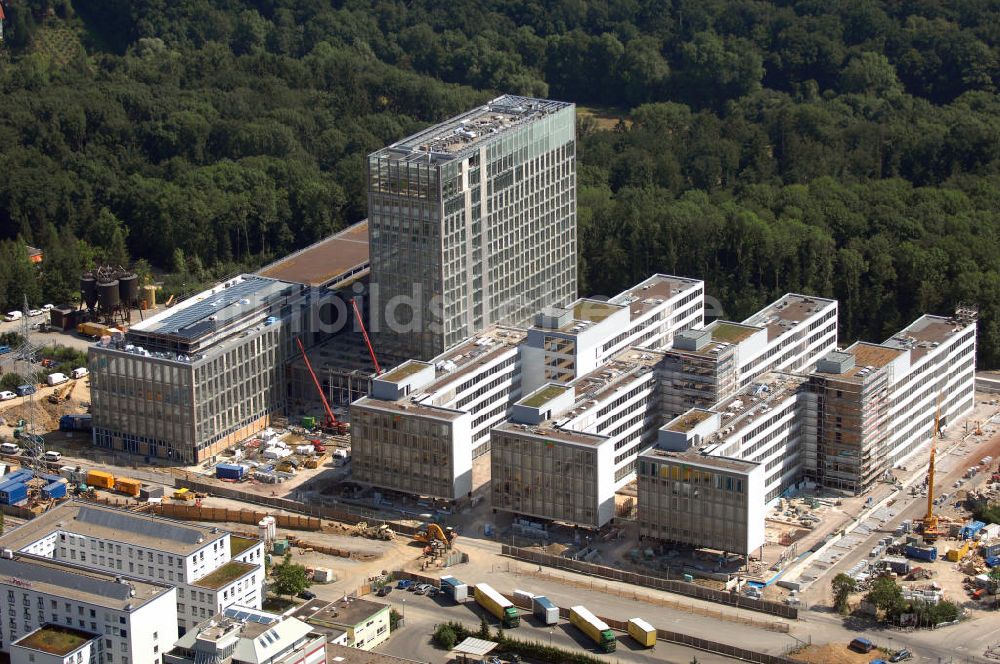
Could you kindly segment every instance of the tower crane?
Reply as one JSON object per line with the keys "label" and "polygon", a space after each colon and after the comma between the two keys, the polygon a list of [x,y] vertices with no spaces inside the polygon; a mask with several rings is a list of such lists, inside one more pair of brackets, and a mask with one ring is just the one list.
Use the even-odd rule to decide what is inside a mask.
{"label": "tower crane", "polygon": [[325,419],[323,424],[323,428],[334,432],[338,434],[344,434],[348,432],[348,427],[347,423],[339,421],[334,414],[330,406],[316,374],[313,369],[300,338],[296,337],[296,342],[304,360],[307,369],[312,379],[323,404],[325,411]]}
{"label": "tower crane", "polygon": [[934,487],[936,444],[939,432],[939,423],[940,407],[938,406],[935,416],[928,472],[927,512],[923,520],[923,537],[926,543],[933,543],[943,534],[939,529],[939,520],[938,516],[934,514]]}

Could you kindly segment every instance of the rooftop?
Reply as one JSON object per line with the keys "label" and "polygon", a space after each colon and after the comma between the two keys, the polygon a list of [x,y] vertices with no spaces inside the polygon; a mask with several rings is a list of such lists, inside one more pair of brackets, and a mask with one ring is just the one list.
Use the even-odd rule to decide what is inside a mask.
{"label": "rooftop", "polygon": [[712,333],[712,341],[733,344],[737,344],[746,339],[758,331],[761,328],[725,321],[714,321],[707,329]]}
{"label": "rooftop", "polygon": [[378,151],[375,155],[406,161],[444,162],[459,158],[479,147],[482,143],[492,141],[510,130],[536,121],[573,105],[569,103],[522,97],[511,95],[503,95],[481,106],[426,129]]}
{"label": "rooftop", "polygon": [[656,459],[667,459],[681,463],[746,473],[757,467],[759,463],[736,458],[702,453],[695,450],[687,450],[682,452],[665,450],[654,447],[640,454],[640,458],[645,457]]}
{"label": "rooftop", "polygon": [[412,376],[427,368],[432,365],[425,362],[414,360],[407,360],[406,362],[392,369],[388,372],[380,376],[379,379],[391,382],[400,382],[411,376]]}
{"label": "rooftop", "polygon": [[576,431],[571,429],[556,428],[550,422],[539,425],[528,425],[509,422],[505,422],[497,426],[494,430],[537,439],[542,442],[566,442],[591,447],[596,447],[610,440],[607,436]]}
{"label": "rooftop", "polygon": [[338,644],[327,643],[327,664],[396,664],[417,661],[397,657],[377,652],[363,650]]}
{"label": "rooftop", "polygon": [[835,304],[834,300],[823,298],[789,293],[743,321],[744,324],[758,326],[767,327],[769,341],[779,337],[812,315],[829,306]]}
{"label": "rooftop", "polygon": [[664,352],[640,348],[627,348],[618,353],[614,358],[585,375],[577,378],[572,384],[575,390],[577,400],[584,399],[595,401],[599,403],[611,395],[623,385],[640,375],[652,371],[663,357]]}
{"label": "rooftop", "polygon": [[234,557],[239,555],[260,542],[259,540],[232,535],[230,537],[230,555]]}
{"label": "rooftop", "polygon": [[98,638],[100,636],[69,627],[52,624],[46,624],[16,641],[14,645],[32,649],[59,656],[65,656],[80,648],[90,640]]}
{"label": "rooftop", "polygon": [[93,537],[97,539],[133,544],[181,555],[187,555],[225,536],[219,529],[165,518],[76,501],[68,501],[9,531],[0,538],[0,545],[15,550],[21,549],[54,532],[63,531]]}
{"label": "rooftop", "polygon": [[436,379],[422,389],[422,393],[430,393],[441,389],[445,386],[452,385],[458,380],[473,373],[478,369],[514,348],[525,338],[527,332],[518,328],[499,326],[491,326],[471,339],[445,352],[429,361],[436,366]]}
{"label": "rooftop", "polygon": [[929,315],[923,315],[908,326],[882,344],[887,347],[911,351],[911,361],[915,363],[924,356],[955,335],[959,334],[975,321],[971,319],[963,320],[953,317],[944,317]]}
{"label": "rooftop", "polygon": [[153,599],[173,591],[172,587],[109,573],[99,572],[37,556],[15,553],[14,559],[0,558],[0,584],[25,588],[54,597],[85,602],[98,606],[124,611],[137,609]]}
{"label": "rooftop", "polygon": [[617,305],[597,300],[583,298],[576,301],[573,305],[573,319],[577,321],[589,321],[595,323],[599,323],[621,309],[621,305]]}
{"label": "rooftop", "polygon": [[214,590],[218,590],[247,575],[258,569],[259,565],[235,561],[231,561],[195,581],[191,584],[193,585]]}
{"label": "rooftop", "polygon": [[568,391],[569,387],[555,384],[547,384],[526,397],[520,400],[518,404],[531,408],[539,408],[551,400],[563,394]]}
{"label": "rooftop", "polygon": [[412,399],[386,400],[366,396],[352,403],[352,407],[358,407],[381,411],[421,416],[438,419],[454,421],[466,414],[462,411],[455,409],[421,403]]}
{"label": "rooftop", "polygon": [[342,285],[345,281],[355,279],[369,269],[369,244],[368,223],[366,219],[322,240],[266,266],[256,273],[260,276],[319,287],[334,287]]}
{"label": "rooftop", "polygon": [[778,372],[770,372],[762,376],[744,390],[717,403],[711,410],[721,413],[720,433],[731,427],[730,431],[740,431],[758,419],[765,417],[775,407],[788,397],[794,395],[806,380],[807,376]]}
{"label": "rooftop", "polygon": [[329,602],[317,599],[311,600],[294,611],[291,615],[299,619],[318,626],[352,627],[369,619],[380,612],[388,609],[390,605],[354,597],[348,596],[334,602]]}
{"label": "rooftop", "polygon": [[668,430],[682,433],[686,433],[699,424],[711,417],[713,413],[711,411],[700,409],[692,409],[687,412],[679,416],[670,422],[668,426]]}
{"label": "rooftop", "polygon": [[611,303],[629,306],[632,320],[636,319],[663,302],[681,294],[703,287],[703,282],[699,280],[660,274],[656,274],[642,282],[612,298]]}

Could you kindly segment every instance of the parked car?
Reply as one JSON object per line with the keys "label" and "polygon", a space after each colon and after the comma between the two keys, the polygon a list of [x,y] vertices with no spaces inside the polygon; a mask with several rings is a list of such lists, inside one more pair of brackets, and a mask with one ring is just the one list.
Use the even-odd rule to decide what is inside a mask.
{"label": "parked car", "polygon": [[298,593],[298,597],[305,600],[311,600],[316,598],[316,594],[308,590],[301,591],[303,592]]}
{"label": "parked car", "polygon": [[0,453],[8,455],[17,455],[21,451],[19,446],[13,443],[8,442],[0,444]]}
{"label": "parked car", "polygon": [[14,321],[19,320],[23,317],[23,312],[16,310],[7,313],[4,317],[4,322],[10,322]]}
{"label": "parked car", "polygon": [[402,590],[406,590],[411,588],[415,583],[411,580],[407,579],[402,579],[397,582],[396,589]]}
{"label": "parked car", "polygon": [[504,653],[498,656],[505,661],[510,662],[513,664],[520,664],[522,660],[521,656],[516,653]]}
{"label": "parked car", "polygon": [[29,317],[33,317],[43,315],[44,311],[40,309],[30,309],[28,313]]}
{"label": "parked car", "polygon": [[904,648],[898,651],[891,657],[889,661],[895,663],[904,661],[912,658],[912,653],[908,650]]}
{"label": "parked car", "polygon": [[388,585],[384,585],[377,590],[377,596],[384,597],[390,594],[392,590],[392,586]]}
{"label": "parked car", "polygon": [[44,461],[49,462],[55,463],[60,461],[62,456],[60,452],[54,451],[46,451],[44,455]]}
{"label": "parked car", "polygon": [[849,648],[857,652],[864,653],[868,653],[875,648],[875,644],[867,638],[861,637],[857,637],[852,640],[849,645]]}
{"label": "parked car", "polygon": [[13,399],[17,397],[16,393],[9,391],[0,391],[0,401],[4,401]]}
{"label": "parked car", "polygon": [[50,304],[47,304],[43,305],[42,310],[47,312],[54,308],[54,305]]}

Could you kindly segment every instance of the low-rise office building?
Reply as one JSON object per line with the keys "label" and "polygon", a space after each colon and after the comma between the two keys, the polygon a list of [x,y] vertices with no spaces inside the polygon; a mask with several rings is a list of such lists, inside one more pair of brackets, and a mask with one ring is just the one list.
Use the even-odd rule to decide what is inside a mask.
{"label": "low-rise office building", "polygon": [[515,328],[493,327],[477,337],[427,362],[410,360],[373,379],[372,395],[355,401],[351,408],[353,479],[383,488],[454,501],[469,496],[473,489],[472,460],[489,449],[490,429],[509,415],[513,399],[520,395],[518,345],[525,333]]}
{"label": "low-rise office building", "polygon": [[[159,664],[162,655],[177,638],[177,602],[175,589],[168,584],[151,582],[132,576],[89,569],[85,563],[68,563],[10,550],[5,543],[0,558],[0,592],[7,598],[8,612],[0,623],[0,652],[22,661],[40,657],[39,650],[62,663],[66,657],[86,657],[83,662],[100,662],[106,664]],[[54,640],[59,646],[42,647]]]}
{"label": "low-rise office building", "polygon": [[329,630],[343,630],[346,634],[346,641],[342,644],[352,648],[369,651],[384,643],[390,637],[390,605],[351,596],[345,596],[336,602],[328,602],[316,599],[310,601],[295,610],[291,615],[308,623],[315,628]]}
{"label": "low-rise office building", "polygon": [[633,348],[622,352],[610,362],[569,384],[550,383],[525,396],[515,404],[511,420],[493,428],[491,453],[492,501],[494,510],[595,528],[603,526],[614,517],[614,493],[634,477],[636,457],[643,448],[653,444],[660,416],[656,394],[658,381],[654,369],[662,354],[652,350]]}
{"label": "low-rise office building", "polygon": [[143,579],[176,588],[174,617],[181,631],[235,604],[259,608],[262,600],[264,574],[263,543],[241,537],[234,543],[229,533],[218,529],[86,503],[69,502],[55,508],[0,537],[0,547],[74,565],[82,565],[111,574]]}

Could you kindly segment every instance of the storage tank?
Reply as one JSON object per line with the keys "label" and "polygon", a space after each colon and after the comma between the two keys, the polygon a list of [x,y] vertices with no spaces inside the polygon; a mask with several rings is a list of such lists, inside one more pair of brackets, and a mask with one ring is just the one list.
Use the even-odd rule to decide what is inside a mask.
{"label": "storage tank", "polygon": [[153,285],[147,285],[143,287],[144,297],[147,309],[156,309],[156,287]]}
{"label": "storage tank", "polygon": [[83,301],[89,309],[94,309],[98,300],[97,281],[92,273],[86,273],[81,276],[80,285],[80,289]]}
{"label": "storage tank", "polygon": [[117,279],[112,279],[98,284],[98,303],[102,309],[110,309],[116,306],[120,303],[119,292],[119,283]]}
{"label": "storage tank", "polygon": [[119,287],[119,297],[121,301],[127,305],[131,305],[138,301],[139,288],[137,275],[134,273],[124,272],[118,277]]}

